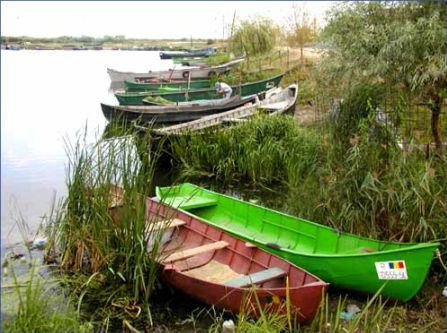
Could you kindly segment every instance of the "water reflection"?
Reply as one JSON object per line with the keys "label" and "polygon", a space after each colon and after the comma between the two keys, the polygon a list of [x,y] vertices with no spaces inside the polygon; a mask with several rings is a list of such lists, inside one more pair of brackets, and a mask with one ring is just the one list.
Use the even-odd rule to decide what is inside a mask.
{"label": "water reflection", "polygon": [[92,142],[101,135],[107,122],[103,117],[99,103],[117,104],[113,94],[109,92],[110,80],[107,73],[107,67],[128,71],[165,70],[172,66],[172,60],[160,60],[158,52],[144,51],[137,52],[127,51],[24,51],[17,52],[1,50],[1,198],[2,244],[18,242],[22,240],[14,225],[14,209],[11,198],[16,198],[18,207],[33,231],[37,229],[42,215],[49,210],[54,192],[59,196],[65,195],[65,167],[66,161],[64,141],[72,139],[87,126],[87,141]]}

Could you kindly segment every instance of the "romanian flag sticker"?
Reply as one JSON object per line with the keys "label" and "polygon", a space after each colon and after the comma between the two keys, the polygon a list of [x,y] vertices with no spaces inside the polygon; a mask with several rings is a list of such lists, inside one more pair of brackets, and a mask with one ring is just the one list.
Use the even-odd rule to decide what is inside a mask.
{"label": "romanian flag sticker", "polygon": [[403,260],[393,260],[395,261],[380,262],[376,262],[375,265],[378,276],[378,279],[383,280],[407,280],[408,276],[405,261]]}

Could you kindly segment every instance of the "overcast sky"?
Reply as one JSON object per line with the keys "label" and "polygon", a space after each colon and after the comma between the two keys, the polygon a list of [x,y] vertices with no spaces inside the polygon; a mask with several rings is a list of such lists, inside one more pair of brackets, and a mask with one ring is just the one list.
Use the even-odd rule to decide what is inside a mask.
{"label": "overcast sky", "polygon": [[223,26],[228,27],[232,21],[235,10],[237,19],[243,19],[259,15],[268,17],[281,24],[285,23],[287,19],[291,14],[293,4],[304,5],[308,13],[315,16],[323,24],[324,12],[332,5],[330,1],[226,1],[136,1],[132,2],[110,1],[84,1],[80,2],[70,1],[1,1],[1,35],[6,36],[19,36],[24,35],[37,37],[79,36],[84,35],[96,37],[101,37],[105,35],[124,35],[129,38],[195,38],[222,38],[224,32],[227,38],[227,28],[223,32]]}

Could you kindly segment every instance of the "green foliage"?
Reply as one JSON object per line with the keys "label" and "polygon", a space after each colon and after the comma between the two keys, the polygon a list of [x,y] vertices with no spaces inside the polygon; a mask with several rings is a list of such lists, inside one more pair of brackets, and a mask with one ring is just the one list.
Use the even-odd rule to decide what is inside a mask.
{"label": "green foliage", "polygon": [[293,6],[293,12],[290,23],[288,29],[286,38],[289,45],[294,46],[299,46],[301,50],[301,59],[303,59],[303,49],[306,44],[312,41],[316,38],[317,33],[316,22],[315,18],[311,21],[308,14],[305,10],[304,7],[300,7],[295,4]]}
{"label": "green foliage", "polygon": [[338,112],[331,116],[331,138],[334,145],[339,145],[343,147],[349,146],[352,136],[358,132],[361,120],[367,118],[369,114],[374,114],[384,98],[384,86],[380,84],[364,84],[360,83],[353,86],[347,98],[340,102],[339,106],[335,105],[333,106],[339,108]]}
{"label": "green foliage", "polygon": [[[174,104],[173,102],[166,99],[161,96],[148,96],[144,98],[145,101],[151,104],[158,105],[156,104],[163,105],[169,105]],[[164,87],[164,91],[168,91],[177,90],[175,89],[166,90]]]}
{"label": "green foliage", "polygon": [[19,282],[17,276],[13,273],[15,287],[13,291],[6,291],[2,290],[2,303],[9,296],[4,294],[12,293],[17,299],[16,311],[10,316],[5,316],[2,310],[2,331],[10,333],[27,332],[41,333],[52,332],[93,332],[91,324],[81,324],[72,304],[65,299],[62,295],[56,295],[54,289],[48,287],[55,286],[54,282],[45,281],[40,277],[35,268],[32,268],[28,273],[30,277],[24,287]]}
{"label": "green foliage", "polygon": [[[80,136],[73,142],[67,141],[67,153],[69,160],[67,175],[67,197],[57,215],[53,216],[47,228],[50,246],[48,252],[54,255],[60,253],[60,267],[74,275],[68,282],[74,289],[78,299],[78,307],[84,315],[93,316],[93,320],[102,320],[104,325],[108,325],[109,320],[116,319],[125,324],[137,319],[143,322],[150,319],[149,300],[154,291],[158,266],[156,262],[159,232],[153,232],[147,228],[146,204],[143,195],[148,195],[158,154],[155,149],[149,158],[147,148],[148,137],[140,141],[129,134],[121,137],[97,141],[94,145],[87,144],[85,136]],[[124,192],[117,194],[115,185],[120,185]],[[153,244],[153,248],[147,248],[150,240]]]}
{"label": "green foliage", "polygon": [[259,117],[258,119],[221,131],[208,131],[202,134],[193,134],[189,137],[185,136],[173,138],[171,143],[173,155],[180,163],[185,175],[193,176],[206,175],[211,176],[222,182],[227,182],[232,179],[244,180],[263,183],[281,182],[287,179],[287,164],[296,163],[297,172],[303,173],[312,168],[317,155],[319,141],[316,133],[296,127],[290,117]]}
{"label": "green foliage", "polygon": [[274,48],[276,41],[277,30],[273,22],[266,18],[259,17],[250,21],[242,21],[235,29],[230,40],[230,49],[236,54],[245,54],[249,57],[264,53],[270,52]]}
{"label": "green foliage", "polygon": [[447,60],[445,56],[447,49],[447,28],[445,24],[446,8],[443,2],[355,2],[348,4],[341,4],[330,13],[328,25],[322,35],[333,45],[329,55],[322,64],[325,73],[322,77],[322,81],[338,87],[338,93],[342,92],[355,81],[384,82],[390,91],[394,90],[403,91],[410,99],[410,92],[419,99],[428,100],[432,101],[432,131],[434,140],[439,148],[441,144],[441,137],[439,127],[439,117],[441,100],[446,93],[447,81]]}
{"label": "green foliage", "polygon": [[214,66],[226,63],[230,61],[231,59],[229,54],[227,53],[218,53],[216,54],[202,60],[210,65],[208,66]]}
{"label": "green foliage", "polygon": [[287,182],[289,191],[286,210],[295,215],[357,234],[385,240],[426,241],[445,237],[447,227],[442,222],[447,218],[445,207],[447,196],[444,186],[447,181],[447,171],[441,166],[447,162],[434,159],[426,161],[423,153],[403,154],[397,147],[387,126],[376,120],[375,113],[368,114],[373,105],[362,97],[366,93],[376,92],[375,87],[368,87],[355,94],[345,107],[354,107],[357,113],[364,112],[363,118],[358,117],[352,128],[344,129],[353,135],[340,143],[331,137],[329,142],[320,147],[320,138],[313,130],[297,127],[290,118],[260,118],[223,131],[209,131],[202,134],[193,134],[189,137],[173,138],[171,143],[173,155],[179,163],[185,177],[210,177],[222,183],[235,182],[250,182],[256,184],[272,185]]}
{"label": "green foliage", "polygon": [[226,83],[230,85],[235,85],[265,80],[266,79],[280,74],[281,72],[275,69],[271,70],[257,71],[247,71],[241,68],[236,71],[231,71],[227,73],[218,75],[212,75],[210,79],[210,86],[214,88],[214,85],[217,81]]}

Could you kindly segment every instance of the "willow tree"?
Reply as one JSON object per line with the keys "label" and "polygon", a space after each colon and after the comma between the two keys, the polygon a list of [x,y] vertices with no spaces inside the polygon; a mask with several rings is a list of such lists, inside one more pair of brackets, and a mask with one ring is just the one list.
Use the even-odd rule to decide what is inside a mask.
{"label": "willow tree", "polygon": [[392,87],[409,91],[426,100],[431,110],[432,115],[431,126],[433,139],[437,147],[441,147],[441,137],[439,127],[439,121],[442,99],[446,96],[447,78],[447,46],[446,6],[441,2],[356,2],[347,4],[341,4],[329,14],[329,21],[323,33],[323,37],[331,43],[333,47],[327,60],[337,65],[332,67],[333,73],[339,82],[350,82],[354,79],[359,79],[379,80]]}
{"label": "willow tree", "polygon": [[237,54],[246,54],[248,64],[250,57],[271,52],[274,48],[277,40],[278,28],[271,20],[263,17],[258,17],[251,20],[243,20],[235,27],[230,40],[230,47],[233,52]]}

